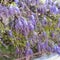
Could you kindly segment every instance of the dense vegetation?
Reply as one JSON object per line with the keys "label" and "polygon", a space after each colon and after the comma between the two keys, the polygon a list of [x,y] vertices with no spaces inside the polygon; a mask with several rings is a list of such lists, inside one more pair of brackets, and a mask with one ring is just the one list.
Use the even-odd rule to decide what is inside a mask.
{"label": "dense vegetation", "polygon": [[52,53],[56,53],[60,54],[60,6],[57,1],[47,0],[41,1],[43,0],[0,0],[0,58],[1,56],[0,60],[10,60],[8,59],[12,60],[16,58],[20,58],[26,56],[31,55],[37,52],[41,53],[39,54],[42,55],[45,53],[48,54]]}

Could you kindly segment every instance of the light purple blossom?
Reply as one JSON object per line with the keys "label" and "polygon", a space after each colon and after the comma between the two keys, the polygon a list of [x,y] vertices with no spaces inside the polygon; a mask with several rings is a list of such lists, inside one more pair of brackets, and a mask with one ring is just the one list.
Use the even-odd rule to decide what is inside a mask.
{"label": "light purple blossom", "polygon": [[30,45],[29,40],[28,42],[27,40],[26,47],[30,47]]}
{"label": "light purple blossom", "polygon": [[59,54],[60,56],[60,46],[56,45],[58,46],[55,46],[55,52]]}
{"label": "light purple blossom", "polygon": [[45,4],[50,5],[48,4],[52,4],[53,1],[51,0],[45,0]]}
{"label": "light purple blossom", "polygon": [[50,13],[57,14],[59,11],[57,7],[58,6],[53,5],[51,6],[50,7]]}
{"label": "light purple blossom", "polygon": [[15,3],[18,3],[20,1],[18,0],[14,0]]}
{"label": "light purple blossom", "polygon": [[17,46],[16,50],[17,55],[20,51],[18,47]]}
{"label": "light purple blossom", "polygon": [[47,20],[45,16],[44,19],[42,21],[42,26],[46,26],[47,22]]}
{"label": "light purple blossom", "polygon": [[41,42],[39,40],[37,46],[37,47],[39,53],[42,49],[41,46]]}
{"label": "light purple blossom", "polygon": [[13,37],[12,31],[10,30],[9,29],[8,33],[10,37]]}
{"label": "light purple blossom", "polygon": [[29,30],[32,31],[34,30],[34,25],[32,23],[29,23],[28,27],[29,25]]}
{"label": "light purple blossom", "polygon": [[26,56],[34,54],[33,53],[33,52],[31,48],[28,48],[28,50],[27,48],[25,52]]}

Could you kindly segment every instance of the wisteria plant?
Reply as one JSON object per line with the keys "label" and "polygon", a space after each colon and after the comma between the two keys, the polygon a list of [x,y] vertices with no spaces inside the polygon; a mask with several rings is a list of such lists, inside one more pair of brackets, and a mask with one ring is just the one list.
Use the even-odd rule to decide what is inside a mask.
{"label": "wisteria plant", "polygon": [[[1,57],[0,59],[2,60],[6,60],[4,59],[9,60],[9,59],[11,60],[23,57],[27,57],[31,55],[33,56],[36,53],[40,53],[36,56],[41,56],[45,54],[58,53],[60,56],[60,5],[57,1],[49,0],[0,0],[0,53]],[[30,58],[25,59],[28,60],[28,59],[30,60]]]}

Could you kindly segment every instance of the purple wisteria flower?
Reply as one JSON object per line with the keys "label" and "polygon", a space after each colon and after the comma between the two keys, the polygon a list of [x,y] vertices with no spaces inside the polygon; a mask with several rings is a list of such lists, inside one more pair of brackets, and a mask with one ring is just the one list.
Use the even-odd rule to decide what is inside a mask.
{"label": "purple wisteria flower", "polygon": [[34,15],[30,15],[32,16],[29,16],[29,19],[28,23],[33,25],[35,30],[36,24],[36,20]]}
{"label": "purple wisteria flower", "polygon": [[28,24],[27,20],[22,18],[21,21],[23,25],[23,28],[25,28],[29,25]]}
{"label": "purple wisteria flower", "polygon": [[20,51],[18,47],[16,49],[16,54],[20,53]]}
{"label": "purple wisteria flower", "polygon": [[45,50],[46,48],[45,43],[43,41],[41,44],[42,49]]}
{"label": "purple wisteria flower", "polygon": [[47,20],[45,16],[42,21],[42,26],[46,26],[47,22]]}
{"label": "purple wisteria flower", "polygon": [[50,6],[53,2],[53,0],[45,0],[45,4],[49,5],[50,3]]}
{"label": "purple wisteria flower", "polygon": [[9,13],[9,11],[6,6],[4,6],[0,5],[0,16],[3,16],[8,17],[9,15],[8,11]]}
{"label": "purple wisteria flower", "polygon": [[53,31],[51,34],[52,39],[53,38],[55,37],[55,33]]}
{"label": "purple wisteria flower", "polygon": [[10,5],[9,10],[9,14],[12,15],[14,14],[14,10],[12,5]]}
{"label": "purple wisteria flower", "polygon": [[27,40],[26,47],[30,47],[30,45],[29,40],[28,42]]}
{"label": "purple wisteria flower", "polygon": [[48,52],[51,52],[52,51],[50,46],[48,46],[47,49]]}
{"label": "purple wisteria flower", "polygon": [[29,20],[28,24],[29,28],[30,31],[34,31],[34,26]]}
{"label": "purple wisteria flower", "polygon": [[58,4],[58,1],[54,1],[54,5]]}
{"label": "purple wisteria flower", "polygon": [[46,10],[46,5],[44,4],[45,5],[40,5],[37,9],[37,11],[41,14],[45,14]]}
{"label": "purple wisteria flower", "polygon": [[46,39],[44,43],[44,44],[46,47],[47,49],[48,45],[48,39]]}
{"label": "purple wisteria flower", "polygon": [[44,30],[42,33],[42,36],[46,37],[47,35],[47,34]]}
{"label": "purple wisteria flower", "polygon": [[58,46],[55,46],[55,52],[59,54],[60,56],[60,46],[56,45]]}
{"label": "purple wisteria flower", "polygon": [[15,12],[20,14],[20,8],[19,10],[18,6],[15,6],[14,8]]}
{"label": "purple wisteria flower", "polygon": [[13,34],[11,30],[9,30],[8,33],[10,37],[13,37]]}
{"label": "purple wisteria flower", "polygon": [[16,14],[20,14],[20,10],[19,10],[18,6],[14,6],[10,5],[9,10],[9,14],[12,15]]}
{"label": "purple wisteria flower", "polygon": [[23,27],[22,33],[25,35],[23,36],[27,36],[29,34],[29,30],[28,21],[26,19],[22,18],[20,19],[23,25],[23,26],[22,29]]}
{"label": "purple wisteria flower", "polygon": [[34,54],[33,53],[33,52],[31,48],[28,48],[28,50],[27,48],[25,52],[26,56]]}
{"label": "purple wisteria flower", "polygon": [[15,3],[18,3],[20,1],[18,0],[14,0]]}
{"label": "purple wisteria flower", "polygon": [[33,53],[33,52],[31,48],[30,49],[30,44],[27,40],[26,47],[26,48],[25,52],[26,56],[34,54]]}
{"label": "purple wisteria flower", "polygon": [[57,6],[54,5],[50,5],[50,13],[57,14],[58,14],[59,11]]}
{"label": "purple wisteria flower", "polygon": [[23,28],[23,25],[21,21],[20,20],[16,20],[16,22],[15,26],[16,30],[20,29],[19,30]]}
{"label": "purple wisteria flower", "polygon": [[39,40],[37,46],[38,52],[40,52],[42,50],[41,43]]}

